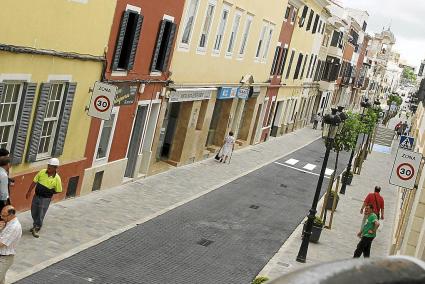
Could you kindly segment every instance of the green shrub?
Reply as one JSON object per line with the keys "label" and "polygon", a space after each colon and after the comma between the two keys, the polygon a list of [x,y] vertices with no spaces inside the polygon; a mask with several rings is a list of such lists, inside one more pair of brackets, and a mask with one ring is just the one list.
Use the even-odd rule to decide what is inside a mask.
{"label": "green shrub", "polygon": [[260,284],[265,282],[269,280],[269,278],[261,276],[257,277],[252,281],[252,284]]}
{"label": "green shrub", "polygon": [[315,216],[313,223],[313,225],[320,227],[322,227],[324,224],[323,220],[319,217],[317,216]]}

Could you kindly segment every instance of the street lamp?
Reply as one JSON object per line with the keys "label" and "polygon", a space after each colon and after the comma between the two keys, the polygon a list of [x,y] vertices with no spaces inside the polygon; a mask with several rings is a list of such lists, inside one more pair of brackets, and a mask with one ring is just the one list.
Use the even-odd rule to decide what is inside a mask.
{"label": "street lamp", "polygon": [[[370,99],[366,98],[360,103],[361,107],[363,108],[361,116],[361,122],[363,119],[363,117],[365,113],[365,110],[371,106],[371,104],[367,101]],[[355,153],[356,146],[352,150],[349,161],[347,166],[346,173],[350,173],[351,171],[352,163]],[[343,179],[342,180],[342,185],[340,190],[340,194],[345,194],[347,183],[347,179],[345,178]],[[363,135],[363,137],[360,149],[361,149],[364,142],[364,139],[365,135]],[[360,134],[361,133],[358,133],[356,140],[356,145]]]}
{"label": "street lamp", "polygon": [[326,144],[326,150],[323,162],[314,197],[305,228],[301,245],[297,256],[296,261],[300,262],[305,263],[308,249],[311,232],[313,225],[314,220],[317,210],[317,205],[319,198],[324,178],[324,176],[329,156],[332,146],[334,140],[337,133],[339,123],[341,122],[340,116],[337,114],[338,110],[332,107],[332,113],[324,116],[324,123],[329,126],[327,132],[325,146]]}

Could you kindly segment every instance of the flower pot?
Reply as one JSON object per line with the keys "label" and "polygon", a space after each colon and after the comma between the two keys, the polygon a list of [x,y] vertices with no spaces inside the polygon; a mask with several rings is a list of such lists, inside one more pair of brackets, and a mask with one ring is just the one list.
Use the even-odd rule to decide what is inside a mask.
{"label": "flower pot", "polygon": [[[326,205],[326,209],[328,210],[332,210],[332,209],[334,198],[336,198],[335,195],[331,195],[328,200],[327,204]],[[338,204],[338,200],[337,198],[335,206],[335,211],[336,209]]]}
{"label": "flower pot", "polygon": [[[319,241],[320,237],[323,228],[323,224],[322,226],[320,226],[313,224],[311,233],[310,238],[310,242],[317,243]],[[303,228],[303,233],[304,231],[306,226],[306,222],[305,221]]]}

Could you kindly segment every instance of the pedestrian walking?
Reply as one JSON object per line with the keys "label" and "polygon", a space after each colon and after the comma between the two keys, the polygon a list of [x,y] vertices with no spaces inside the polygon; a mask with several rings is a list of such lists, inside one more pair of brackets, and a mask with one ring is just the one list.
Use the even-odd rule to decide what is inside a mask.
{"label": "pedestrian walking", "polygon": [[372,211],[377,215],[378,219],[384,220],[384,199],[380,194],[381,188],[380,186],[376,186],[375,185],[374,192],[368,194],[364,200],[362,207],[360,210],[360,214],[363,214],[363,211],[365,207],[370,204],[373,206]]}
{"label": "pedestrian walking", "polygon": [[359,258],[362,254],[365,258],[370,256],[370,253],[372,242],[376,236],[376,232],[379,226],[378,218],[373,211],[373,204],[368,204],[365,208],[364,214],[366,221],[363,226],[361,231],[356,235],[361,238],[354,253],[354,258]]}
{"label": "pedestrian walking", "polygon": [[[15,181],[13,178],[11,178],[8,176],[8,196],[9,196],[7,200],[7,205],[9,205],[11,204],[10,199],[10,193],[11,189],[13,189]],[[6,149],[4,148],[0,148],[0,160],[4,158],[6,158],[10,159],[9,154],[10,156],[10,152]],[[8,175],[9,175],[9,170],[7,170]]]}
{"label": "pedestrian walking", "polygon": [[44,218],[49,206],[53,195],[62,192],[62,186],[61,179],[57,171],[59,165],[59,161],[57,158],[53,158],[48,161],[47,169],[44,169],[38,172],[30,186],[26,195],[26,199],[30,198],[32,191],[35,187],[35,195],[33,196],[31,208],[31,213],[33,221],[33,226],[30,231],[34,237],[39,238],[39,232],[43,224]]}
{"label": "pedestrian walking", "polygon": [[0,212],[7,204],[8,206],[9,196],[9,181],[8,174],[10,166],[10,158],[8,157],[1,157],[0,160]]}
{"label": "pedestrian walking", "polygon": [[234,134],[231,130],[224,140],[224,142],[220,152],[220,158],[219,162],[227,163],[226,162],[227,160],[231,155],[234,149],[235,139]]}
{"label": "pedestrian walking", "polygon": [[313,119],[313,129],[317,129],[318,124],[320,117],[320,113],[316,114],[314,114]]}
{"label": "pedestrian walking", "polygon": [[20,223],[16,216],[16,211],[14,207],[10,205],[8,205],[1,210],[1,215],[0,228],[2,229],[0,233],[0,284],[4,284],[7,271],[13,263],[17,245],[22,235],[22,228]]}

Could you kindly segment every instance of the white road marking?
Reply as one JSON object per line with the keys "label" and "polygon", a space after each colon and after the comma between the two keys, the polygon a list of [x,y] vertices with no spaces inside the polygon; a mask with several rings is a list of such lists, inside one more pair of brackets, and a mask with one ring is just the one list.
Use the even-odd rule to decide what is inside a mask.
{"label": "white road marking", "polygon": [[309,164],[307,164],[302,168],[310,171],[312,171],[315,167],[316,169],[316,165],[308,163]]}
{"label": "white road marking", "polygon": [[[277,162],[273,162],[276,164],[286,167],[299,171],[304,173],[311,174],[317,176],[319,176],[319,174],[307,171],[303,169],[301,169],[287,165],[283,163]],[[324,177],[324,178],[328,178],[329,180],[329,177],[325,176]]]}
{"label": "white road marking", "polygon": [[326,167],[325,174],[325,175],[329,175],[327,176],[333,175],[331,174],[335,171],[334,170],[327,168]]}
{"label": "white road marking", "polygon": [[294,165],[299,162],[299,160],[293,159],[292,158],[284,162],[287,164]]}

